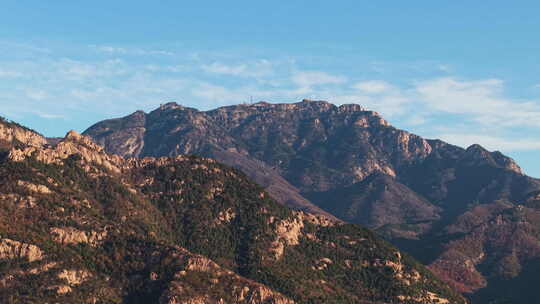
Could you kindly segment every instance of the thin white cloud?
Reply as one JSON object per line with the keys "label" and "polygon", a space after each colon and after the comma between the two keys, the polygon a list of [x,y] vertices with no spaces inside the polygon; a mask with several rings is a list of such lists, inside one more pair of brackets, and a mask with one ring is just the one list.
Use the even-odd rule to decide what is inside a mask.
{"label": "thin white cloud", "polygon": [[362,92],[369,94],[378,94],[382,93],[387,92],[393,89],[391,85],[388,82],[379,80],[371,80],[369,81],[359,82],[353,85],[352,88],[356,89]]}
{"label": "thin white cloud", "polygon": [[138,48],[131,48],[119,47],[104,45],[99,46],[95,45],[91,45],[96,51],[104,53],[122,55],[137,55],[141,56],[146,55],[153,55],[172,56],[176,54],[170,51],[162,50],[153,50]]}
{"label": "thin white cloud", "polygon": [[431,111],[452,114],[465,115],[480,124],[490,124],[500,126],[531,126],[540,127],[540,106],[539,102],[510,99],[503,95],[503,81],[498,79],[493,79],[470,81],[463,81],[452,78],[441,78],[432,80],[421,82],[416,85],[414,91],[416,98],[425,104]]}
{"label": "thin white cloud", "polygon": [[443,72],[448,73],[452,72],[453,70],[452,66],[445,64],[439,64],[438,66],[438,70]]}
{"label": "thin white cloud", "polygon": [[202,68],[205,72],[218,74],[231,75],[238,76],[246,73],[248,67],[244,64],[235,66],[221,64],[219,63],[214,63],[210,65],[203,65]]}
{"label": "thin white cloud", "polygon": [[100,51],[108,53],[114,53],[127,54],[128,52],[126,48],[115,47],[109,46],[96,46],[96,48],[99,52]]}
{"label": "thin white cloud", "polygon": [[21,77],[22,75],[22,73],[15,71],[9,70],[5,70],[0,68],[0,78],[14,78]]}
{"label": "thin white cloud", "polygon": [[1,40],[0,43],[0,50],[7,50],[8,52],[13,50],[17,50],[17,52],[32,53],[39,53],[40,55],[47,54],[52,52],[49,48],[39,47],[41,46],[32,45],[27,43],[23,43],[10,41]]}
{"label": "thin white cloud", "polygon": [[61,119],[66,118],[62,115],[54,114],[50,113],[36,112],[37,115],[42,118],[49,119]]}
{"label": "thin white cloud", "polygon": [[347,78],[343,76],[329,74],[324,72],[316,71],[300,71],[302,72],[297,72],[293,74],[291,78],[292,82],[302,87],[309,87],[317,85],[334,84],[340,84],[346,82]]}
{"label": "thin white cloud", "polygon": [[218,85],[207,83],[200,83],[194,82],[190,95],[198,98],[207,106],[215,107],[230,104],[243,103],[261,101],[276,101],[291,102],[298,101],[304,98],[320,99],[320,96],[313,95],[314,91],[310,88],[306,87],[302,87],[287,89],[283,88],[273,89],[264,89],[253,85],[234,88],[230,88]]}
{"label": "thin white cloud", "polygon": [[455,68],[451,65],[431,60],[420,60],[404,62],[388,61],[374,60],[368,63],[368,67],[371,71],[380,75],[387,75],[390,77],[398,75],[403,75],[403,73],[413,73],[417,76],[424,75],[433,77],[433,75],[446,75],[453,72]]}
{"label": "thin white cloud", "polygon": [[260,77],[272,75],[274,71],[271,62],[267,60],[259,60],[254,62],[248,63],[243,63],[234,65],[215,62],[211,64],[205,64],[201,66],[202,70],[207,73],[223,75],[229,75],[241,77]]}
{"label": "thin white cloud", "polygon": [[460,133],[444,133],[438,135],[438,138],[448,142],[465,148],[473,144],[480,144],[485,148],[492,151],[497,150],[505,151],[506,152],[521,151],[540,150],[540,138],[510,138],[494,136],[482,134]]}
{"label": "thin white cloud", "polygon": [[[35,60],[22,59],[17,60],[0,59],[0,101],[3,113],[15,117],[28,113],[45,119],[83,117],[90,113],[96,117],[122,115],[139,108],[149,110],[163,102],[171,100],[202,109],[208,109],[230,104],[263,100],[271,102],[294,102],[306,98],[326,100],[337,104],[357,103],[370,110],[377,111],[396,125],[421,131],[420,135],[432,135],[462,146],[479,143],[490,149],[508,151],[540,150],[539,142],[533,137],[514,136],[525,129],[528,135],[540,132],[540,102],[533,100],[521,100],[505,96],[504,81],[497,79],[464,80],[454,77],[433,77],[447,72],[452,68],[437,64],[418,64],[409,66],[395,67],[388,63],[372,63],[372,68],[381,70],[371,79],[360,81],[353,75],[338,75],[310,69],[292,58],[259,60],[227,56],[209,56],[205,53],[194,53],[190,56],[170,56],[172,52],[139,48],[100,46],[91,50],[85,47],[86,52],[93,52],[93,60],[74,60],[52,53],[45,56],[36,50]],[[426,74],[419,74],[418,81],[403,85],[390,82],[386,76],[401,68],[411,70],[427,70]],[[435,127],[452,121],[451,130],[440,130]],[[147,55],[166,56],[157,58],[150,56],[141,60],[132,55]],[[108,56],[95,56],[97,51]]]}
{"label": "thin white cloud", "polygon": [[412,126],[417,126],[426,124],[428,121],[425,115],[417,114],[415,114],[405,119],[404,123],[407,125]]}
{"label": "thin white cloud", "polygon": [[166,72],[177,73],[186,72],[190,70],[191,69],[187,66],[183,65],[163,65],[149,64],[144,66],[144,70],[145,69],[152,72]]}
{"label": "thin white cloud", "polygon": [[506,102],[497,98],[501,91],[503,82],[497,79],[492,79],[476,81],[461,81],[450,78],[441,78],[432,80],[421,82],[414,88],[419,95],[419,97],[435,110],[451,113],[471,113],[475,114],[487,112],[492,108],[499,110],[507,106]]}
{"label": "thin white cloud", "polygon": [[227,102],[236,103],[247,102],[248,98],[247,94],[238,92],[239,91],[229,89],[222,86],[215,85],[204,83],[191,90],[192,95],[198,97],[202,98],[208,101],[218,102],[219,104]]}
{"label": "thin white cloud", "polygon": [[367,109],[381,113],[385,118],[398,118],[401,116],[406,114],[410,100],[404,96],[396,95],[378,96],[376,97],[368,95],[353,94],[351,95],[334,95],[328,94],[329,97],[324,99],[340,104],[354,103],[359,104]]}
{"label": "thin white cloud", "polygon": [[30,99],[37,101],[45,100],[48,96],[49,97],[47,92],[43,90],[30,89],[26,91],[26,96]]}

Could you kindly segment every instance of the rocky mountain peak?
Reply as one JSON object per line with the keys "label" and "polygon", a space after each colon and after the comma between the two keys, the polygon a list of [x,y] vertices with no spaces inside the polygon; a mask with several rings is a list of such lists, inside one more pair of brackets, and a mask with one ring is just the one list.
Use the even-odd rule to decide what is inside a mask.
{"label": "rocky mountain peak", "polygon": [[473,144],[466,148],[466,151],[469,153],[480,154],[489,153],[489,151],[480,145],[478,144]]}
{"label": "rocky mountain peak", "polygon": [[21,145],[28,146],[39,147],[43,145],[47,142],[45,138],[40,134],[34,131],[20,125],[16,123],[8,121],[1,117],[0,118],[0,149],[8,149],[15,145]]}
{"label": "rocky mountain peak", "polygon": [[77,141],[81,140],[83,137],[83,136],[74,130],[69,130],[71,131],[68,131],[64,138],[64,140],[68,140]]}
{"label": "rocky mountain peak", "polygon": [[130,115],[128,116],[133,117],[142,117],[146,115],[146,111],[145,113],[143,110],[138,110],[134,112]]}
{"label": "rocky mountain peak", "polygon": [[260,101],[251,105],[253,107],[263,107],[270,106],[271,104],[265,101]]}
{"label": "rocky mountain peak", "polygon": [[61,141],[57,144],[57,146],[63,143],[64,144],[70,143],[73,145],[77,146],[81,146],[81,145],[88,149],[94,150],[97,152],[102,152],[104,148],[94,143],[92,139],[89,137],[81,134],[74,130],[69,130]]}
{"label": "rocky mountain peak", "polygon": [[362,112],[366,111],[366,109],[360,105],[356,104],[343,104],[338,107],[338,111],[344,113],[349,113]]}
{"label": "rocky mountain peak", "polygon": [[491,153],[491,154],[495,161],[501,166],[505,168],[520,174],[524,174],[521,168],[515,161],[515,160],[509,157],[504,155],[500,152],[499,151],[495,151]]}
{"label": "rocky mountain peak", "polygon": [[295,104],[298,108],[302,109],[307,108],[315,109],[321,111],[326,111],[330,109],[335,108],[336,106],[328,102],[329,101],[319,100],[304,99],[300,102]]}
{"label": "rocky mountain peak", "polygon": [[175,102],[167,102],[169,103],[162,104],[159,109],[163,111],[170,110],[180,109],[180,110],[184,108],[184,107]]}
{"label": "rocky mountain peak", "polygon": [[513,159],[504,155],[500,151],[491,152],[486,149],[478,144],[473,144],[466,149],[465,159],[470,162],[486,163],[490,163],[495,165],[515,172],[521,174],[523,174],[522,170]]}
{"label": "rocky mountain peak", "polygon": [[96,164],[101,166],[111,172],[119,173],[122,161],[121,156],[105,154],[103,147],[94,143],[90,137],[82,135],[72,129],[57,143],[53,146],[46,146],[38,147],[32,146],[12,148],[9,152],[8,158],[12,161],[19,162],[29,158],[34,158],[39,161],[45,163],[51,163],[60,164],[64,160],[72,155],[76,154],[80,156],[82,162],[87,164],[86,168],[90,168],[91,166]]}

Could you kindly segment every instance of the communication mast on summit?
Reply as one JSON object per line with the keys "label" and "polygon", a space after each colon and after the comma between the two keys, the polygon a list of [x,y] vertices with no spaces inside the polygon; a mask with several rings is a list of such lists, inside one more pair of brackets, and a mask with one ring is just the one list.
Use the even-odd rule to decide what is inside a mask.
{"label": "communication mast on summit", "polygon": [[244,105],[252,105],[253,103],[253,96],[250,96],[249,101],[245,101],[241,103]]}

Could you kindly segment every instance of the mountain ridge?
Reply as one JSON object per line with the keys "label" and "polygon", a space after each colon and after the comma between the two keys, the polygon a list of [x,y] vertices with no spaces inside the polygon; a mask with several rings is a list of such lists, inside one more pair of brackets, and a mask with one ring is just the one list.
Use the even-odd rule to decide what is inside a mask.
{"label": "mountain ridge", "polygon": [[[525,196],[540,189],[540,180],[525,176],[515,161],[499,152],[490,152],[476,144],[465,149],[437,140],[424,138],[393,127],[377,113],[354,104],[337,106],[325,101],[304,101],[291,104],[275,104],[264,102],[248,105],[227,106],[207,111],[200,111],[171,103],[148,113],[137,112],[139,124],[135,133],[120,125],[134,125],[134,117],[128,116],[95,124],[84,132],[110,152],[128,156],[195,154],[214,158],[241,169],[277,197],[271,189],[272,181],[262,181],[249,166],[240,168],[245,159],[261,162],[289,184],[295,195],[299,195],[309,203],[345,221],[365,225],[377,231],[428,265],[433,263],[432,269],[450,283],[459,281],[464,272],[452,273],[439,262],[448,246],[457,245],[448,241],[459,236],[450,233],[447,227],[461,221],[464,214],[479,204],[491,204],[497,201],[506,201],[516,208]],[[491,270],[476,268],[507,267],[508,260],[491,251],[492,245],[493,239],[478,236],[475,240],[492,262],[477,259],[464,253],[447,255],[459,263],[471,263],[472,267],[462,270],[471,273],[470,282],[462,282],[460,290],[474,294],[486,285],[474,283],[476,271],[489,284]],[[517,257],[516,266],[526,262],[530,257]],[[293,203],[281,198],[281,202],[297,208]],[[229,154],[228,158],[219,158],[223,150]],[[371,179],[377,180],[374,184],[365,183]],[[530,231],[530,238],[537,239]],[[310,212],[319,212],[312,208]]]}
{"label": "mountain ridge", "polygon": [[449,289],[420,264],[365,229],[299,211],[293,211],[277,203],[260,187],[248,180],[243,173],[220,164],[212,159],[193,156],[128,158],[108,154],[86,136],[71,131],[55,145],[30,146],[11,141],[9,151],[0,161],[0,194],[3,211],[0,216],[0,300],[4,303],[30,302],[35,303],[157,303],[163,304],[244,303],[270,303],[281,304],[304,303],[442,303],[465,303],[464,299]]}

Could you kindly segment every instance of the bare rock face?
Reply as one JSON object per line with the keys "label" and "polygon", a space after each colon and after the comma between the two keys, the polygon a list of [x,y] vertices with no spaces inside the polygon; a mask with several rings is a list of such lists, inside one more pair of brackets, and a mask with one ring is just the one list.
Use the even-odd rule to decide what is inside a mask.
{"label": "bare rock face", "polygon": [[339,223],[321,215],[316,215],[300,211],[294,211],[291,218],[280,220],[270,217],[268,224],[272,225],[276,233],[276,239],[271,244],[270,252],[271,251],[275,260],[279,260],[283,255],[284,251],[287,246],[294,246],[300,244],[300,239],[304,237],[311,238],[315,238],[315,236],[308,234],[304,231],[304,227],[308,223],[318,227],[330,227]]}
{"label": "bare rock face", "polygon": [[[214,262],[202,256],[192,254],[181,248],[177,248],[177,251],[172,253],[172,256],[181,261],[181,266],[174,276],[174,280],[169,283],[169,287],[165,293],[160,297],[160,303],[165,304],[194,303],[220,303],[257,304],[262,303],[285,304],[294,304],[295,302],[263,285],[243,278],[231,271],[224,269]],[[199,276],[203,275],[212,283],[205,291],[199,290],[194,293],[193,286],[189,285],[189,280],[184,280],[196,273]],[[227,282],[228,287],[225,293],[220,292],[222,282]]]}
{"label": "bare rock face", "polygon": [[61,161],[73,155],[79,155],[87,163],[101,166],[110,171],[117,173],[121,171],[119,165],[122,161],[121,157],[114,155],[109,155],[104,152],[102,147],[97,145],[88,137],[79,134],[75,131],[71,130],[66,135],[57,145],[51,147],[39,148],[33,146],[20,149],[11,149],[8,158],[13,161],[22,161],[30,157],[34,157],[39,161],[46,163],[56,163],[60,165]]}
{"label": "bare rock face", "polygon": [[95,142],[103,146],[106,142],[110,144],[110,151],[107,152],[129,157],[135,157],[140,155],[145,145],[145,140],[144,138],[146,130],[146,115],[143,111],[138,111],[127,117],[129,124],[122,124],[122,127],[127,129],[127,132],[114,132],[117,127],[116,123],[123,123],[123,121],[115,120],[111,121],[112,125],[100,130],[103,132],[112,132],[111,137],[106,137],[94,138]]}
{"label": "bare rock face", "polygon": [[25,181],[19,181],[18,180],[17,185],[31,192],[43,194],[49,194],[52,192],[47,186],[43,185],[35,184]]}
{"label": "bare rock face", "polygon": [[0,235],[0,259],[12,259],[23,258],[31,262],[37,261],[41,260],[44,256],[43,251],[38,247],[36,245],[24,243],[6,238],[2,238]]}
{"label": "bare rock face", "polygon": [[91,276],[92,275],[88,272],[84,270],[72,270],[64,269],[58,274],[58,278],[65,280],[66,283],[71,286],[74,286],[82,284],[87,278]]}
{"label": "bare rock face", "polygon": [[58,295],[65,295],[73,292],[73,289],[80,285],[88,279],[91,275],[90,273],[84,270],[72,270],[64,269],[57,274],[57,278],[67,284],[62,284],[50,286],[48,289],[55,290]]}
{"label": "bare rock face", "polygon": [[485,149],[481,146],[477,144],[474,144],[466,149],[466,153],[462,157],[462,161],[467,163],[470,165],[488,165],[501,167],[519,174],[523,174],[521,169],[514,160],[510,158],[505,156],[501,153],[497,151],[495,152],[490,152]]}
{"label": "bare rock face", "polygon": [[45,138],[39,134],[35,132],[23,127],[13,123],[9,123],[6,121],[0,118],[0,147],[2,146],[2,142],[6,145],[21,144],[27,146],[40,147],[46,144],[47,142]]}
{"label": "bare rock face", "polygon": [[[291,246],[298,245],[301,234],[301,231],[304,226],[302,219],[295,216],[289,220],[281,220],[275,223],[275,230],[277,234],[277,238],[272,244],[272,249],[274,256],[275,259],[280,259],[283,254],[285,246]],[[269,224],[274,224],[273,218]]]}
{"label": "bare rock face", "polygon": [[89,244],[95,246],[106,237],[107,233],[106,231],[96,232],[98,231],[82,231],[72,227],[54,227],[49,230],[53,236],[53,241],[63,244],[77,244],[82,243]]}

